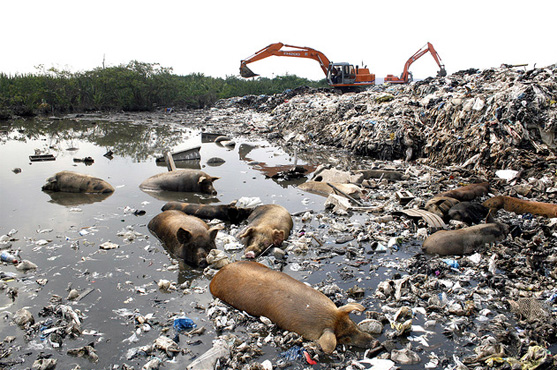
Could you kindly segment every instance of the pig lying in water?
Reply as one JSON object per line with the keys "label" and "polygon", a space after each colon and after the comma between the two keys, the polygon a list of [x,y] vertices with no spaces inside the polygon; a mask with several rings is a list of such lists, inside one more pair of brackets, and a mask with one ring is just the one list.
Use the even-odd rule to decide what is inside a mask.
{"label": "pig lying in water", "polygon": [[429,254],[450,255],[462,255],[471,253],[476,251],[476,249],[488,243],[491,243],[505,238],[509,231],[509,226],[499,223],[488,223],[456,230],[444,230],[438,231],[428,237],[423,243],[422,248],[424,252]]}
{"label": "pig lying in water", "polygon": [[250,208],[240,208],[235,206],[235,201],[229,204],[221,205],[202,204],[178,202],[168,202],[162,207],[162,211],[171,210],[178,210],[187,214],[195,216],[204,219],[210,220],[215,218],[224,221],[228,221],[236,224],[247,219],[253,210]]}
{"label": "pig lying in water", "polygon": [[264,316],[268,318],[282,329],[297,333],[306,339],[317,341],[325,353],[333,352],[337,344],[345,344],[366,348],[375,347],[377,343],[371,335],[360,330],[349,317],[349,313],[353,311],[363,311],[365,307],[356,303],[350,303],[339,308],[324,294],[295,279],[284,273],[270,269],[263,265],[252,261],[240,261],[225,266],[215,275],[210,284],[210,292],[216,297],[236,308],[256,317]]}
{"label": "pig lying in water", "polygon": [[109,183],[102,179],[88,175],[69,171],[62,171],[57,173],[53,176],[47,179],[47,183],[43,185],[42,190],[59,192],[80,193],[90,193],[105,194],[114,192],[114,188]]}
{"label": "pig lying in water", "polygon": [[216,177],[213,177],[202,171],[187,169],[185,170],[178,170],[161,173],[150,177],[140,184],[140,188],[143,190],[159,191],[190,192],[197,192],[207,194],[216,195],[217,193],[213,186],[213,182],[220,178]]}
{"label": "pig lying in water", "polygon": [[245,253],[245,258],[254,258],[267,249],[270,245],[279,246],[289,235],[293,226],[292,218],[290,214],[284,207],[274,204],[256,206],[248,218],[248,226],[237,236],[244,239]]}
{"label": "pig lying in water", "polygon": [[176,210],[169,210],[161,213],[154,217],[148,224],[148,229],[163,243],[165,247],[173,257],[182,260],[190,266],[203,268],[207,266],[206,258],[211,249],[216,249],[215,242],[215,238],[220,228],[212,227],[211,229],[203,220]]}

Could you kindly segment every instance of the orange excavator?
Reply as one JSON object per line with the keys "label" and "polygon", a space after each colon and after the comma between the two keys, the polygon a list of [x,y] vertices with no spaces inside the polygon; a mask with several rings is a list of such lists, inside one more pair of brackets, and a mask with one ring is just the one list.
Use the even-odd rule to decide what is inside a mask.
{"label": "orange excavator", "polygon": [[407,83],[412,81],[412,75],[409,69],[412,63],[428,52],[430,52],[432,56],[439,66],[440,70],[438,72],[437,77],[443,77],[447,75],[444,64],[441,61],[441,59],[431,43],[428,43],[409,58],[405,64],[403,72],[400,78],[397,77],[391,74],[387,75],[384,79],[384,82],[399,84]]}
{"label": "orange excavator", "polygon": [[[338,63],[333,63],[321,52],[311,48],[288,45],[279,42],[270,45],[258,51],[247,59],[241,61],[240,70],[240,75],[245,78],[258,76],[247,67],[247,64],[272,56],[281,56],[313,59],[317,61],[325,74],[328,84],[333,87],[343,90],[347,90],[374,85],[375,81],[375,75],[370,73],[366,67],[361,68],[344,62]],[[282,49],[284,47],[289,49]]]}

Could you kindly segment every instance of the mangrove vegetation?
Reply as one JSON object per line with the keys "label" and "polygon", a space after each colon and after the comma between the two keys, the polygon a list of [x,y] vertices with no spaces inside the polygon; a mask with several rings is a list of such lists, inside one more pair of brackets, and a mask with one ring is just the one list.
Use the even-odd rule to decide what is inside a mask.
{"label": "mangrove vegetation", "polygon": [[132,61],[127,64],[113,67],[101,67],[88,71],[74,73],[53,68],[46,70],[40,67],[37,73],[13,76],[0,73],[0,119],[15,116],[32,116],[38,114],[67,113],[95,111],[151,111],[167,107],[179,109],[196,109],[210,106],[219,99],[248,95],[273,94],[301,86],[320,87],[327,87],[326,80],[312,81],[292,75],[280,76],[273,78],[244,79],[234,76],[223,78],[214,78],[198,73],[182,76],[174,74],[171,68],[163,67],[156,63],[147,63]]}

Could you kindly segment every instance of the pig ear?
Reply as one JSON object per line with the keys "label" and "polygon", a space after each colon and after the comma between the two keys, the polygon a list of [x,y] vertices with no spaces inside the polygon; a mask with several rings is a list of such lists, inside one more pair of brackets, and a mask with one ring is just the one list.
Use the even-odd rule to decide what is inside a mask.
{"label": "pig ear", "polygon": [[362,304],[354,303],[349,303],[345,305],[338,308],[339,312],[343,313],[348,314],[353,311],[357,311],[361,312],[365,310],[364,306],[360,305]]}
{"label": "pig ear", "polygon": [[198,181],[198,184],[205,182],[213,183],[212,182],[219,179],[220,177],[202,176],[201,175]]}
{"label": "pig ear", "polygon": [[245,229],[238,235],[238,238],[243,238],[247,237],[255,231],[256,230],[252,227],[249,227]]}
{"label": "pig ear", "polygon": [[218,231],[219,231],[223,228],[219,227],[213,227],[208,230],[210,240],[214,240],[216,238]]}
{"label": "pig ear", "polygon": [[177,230],[177,237],[178,241],[182,244],[188,243],[192,238],[192,234],[188,231],[182,228],[179,228],[178,232]]}
{"label": "pig ear", "polygon": [[326,328],[318,340],[318,342],[324,352],[328,354],[332,353],[336,347],[337,341],[336,342],[336,337],[334,333],[331,329],[327,328]]}
{"label": "pig ear", "polygon": [[277,246],[281,245],[284,240],[285,233],[281,230],[274,229],[273,232],[273,243],[276,247]]}

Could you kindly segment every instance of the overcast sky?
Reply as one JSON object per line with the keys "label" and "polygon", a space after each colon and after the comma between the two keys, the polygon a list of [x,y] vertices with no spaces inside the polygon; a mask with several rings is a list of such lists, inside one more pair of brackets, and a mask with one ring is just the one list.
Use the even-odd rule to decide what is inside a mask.
{"label": "overcast sky", "polygon": [[[308,46],[323,52],[331,61],[365,65],[379,78],[389,74],[400,75],[407,59],[429,41],[433,44],[450,74],[463,69],[497,67],[503,64],[528,64],[527,68],[544,67],[557,62],[557,51],[555,40],[555,24],[557,1],[473,0],[462,1],[406,0],[370,1],[350,0],[331,1],[325,0],[229,1],[213,0],[183,1],[100,0],[90,1],[68,0],[6,0],[0,2],[2,49],[0,72],[11,74],[37,72],[36,65],[74,71],[90,70],[103,65],[114,66],[136,60],[171,67],[176,74],[202,73],[214,77],[239,76],[239,62],[271,43],[279,42],[299,46]],[[311,60],[282,57],[271,57],[248,65],[255,72],[270,78],[288,73],[316,80],[325,77],[317,63]],[[411,65],[415,79],[436,75],[438,67],[429,53]]]}

